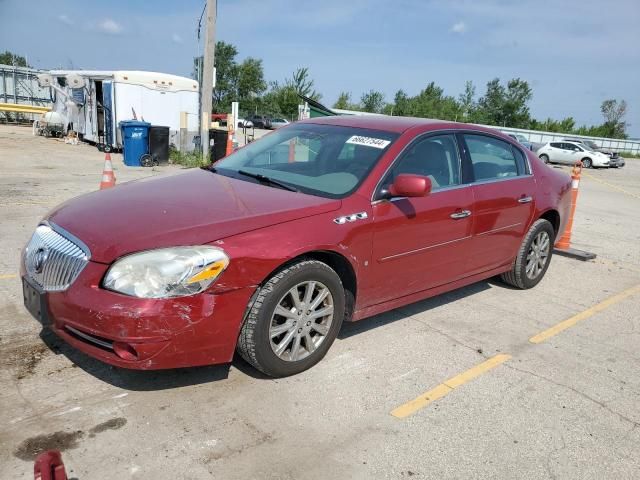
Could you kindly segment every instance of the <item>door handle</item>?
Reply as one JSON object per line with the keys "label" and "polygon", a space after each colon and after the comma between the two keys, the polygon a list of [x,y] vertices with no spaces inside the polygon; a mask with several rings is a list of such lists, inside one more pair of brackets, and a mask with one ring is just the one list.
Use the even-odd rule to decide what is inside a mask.
{"label": "door handle", "polygon": [[471,215],[471,211],[467,210],[461,210],[450,214],[451,219],[456,219],[456,220],[465,218],[470,216]]}
{"label": "door handle", "polygon": [[518,202],[523,204],[532,202],[533,200],[534,199],[530,196],[522,196],[522,197],[518,199]]}

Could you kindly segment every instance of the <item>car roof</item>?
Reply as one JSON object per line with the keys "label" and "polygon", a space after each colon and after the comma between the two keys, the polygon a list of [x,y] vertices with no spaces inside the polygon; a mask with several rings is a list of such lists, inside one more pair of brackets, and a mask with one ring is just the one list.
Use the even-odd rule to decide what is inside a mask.
{"label": "car roof", "polygon": [[337,116],[317,117],[312,119],[304,120],[303,123],[308,123],[340,126],[371,129],[398,133],[402,133],[414,127],[427,127],[422,130],[466,129],[497,135],[507,139],[511,138],[496,129],[469,124],[434,119],[379,115],[339,115]]}

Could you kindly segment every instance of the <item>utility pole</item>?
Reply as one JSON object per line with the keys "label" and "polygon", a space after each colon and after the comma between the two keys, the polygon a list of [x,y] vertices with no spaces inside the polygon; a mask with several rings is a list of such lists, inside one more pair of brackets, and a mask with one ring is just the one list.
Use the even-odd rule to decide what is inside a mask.
{"label": "utility pole", "polygon": [[211,122],[212,102],[212,95],[214,80],[215,33],[217,6],[217,0],[207,0],[206,11],[206,20],[204,50],[204,56],[202,70],[201,101],[201,122],[200,126],[201,134],[201,145],[203,157],[206,158],[209,154],[209,127]]}

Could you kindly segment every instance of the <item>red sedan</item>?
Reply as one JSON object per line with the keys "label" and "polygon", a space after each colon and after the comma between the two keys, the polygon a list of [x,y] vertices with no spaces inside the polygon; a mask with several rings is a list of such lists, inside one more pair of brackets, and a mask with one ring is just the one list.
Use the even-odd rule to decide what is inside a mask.
{"label": "red sedan", "polygon": [[494,130],[463,124],[410,118],[368,117],[331,117],[295,123],[264,137],[208,168],[160,178],[152,178],[85,195],[59,206],[42,221],[24,251],[22,274],[27,309],[73,347],[110,364],[134,369],[159,369],[231,362],[235,349],[256,368],[274,377],[294,374],[309,368],[323,357],[335,339],[343,321],[355,321],[494,276],[518,288],[532,288],[542,279],[550,263],[555,236],[563,230],[569,209],[570,177],[550,168],[512,139]]}

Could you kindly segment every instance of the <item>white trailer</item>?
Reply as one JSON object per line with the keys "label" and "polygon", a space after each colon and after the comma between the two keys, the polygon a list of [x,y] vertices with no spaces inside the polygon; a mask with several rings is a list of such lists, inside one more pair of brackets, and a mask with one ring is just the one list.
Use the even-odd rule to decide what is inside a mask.
{"label": "white trailer", "polygon": [[198,121],[199,90],[197,81],[184,77],[161,73],[140,71],[87,71],[53,70],[38,76],[40,84],[51,88],[51,96],[54,102],[52,109],[65,119],[65,130],[70,129],[76,131],[81,139],[87,142],[108,146],[114,149],[122,149],[122,139],[119,122],[136,118],[160,126],[168,126],[170,130],[170,142],[179,147],[178,136],[181,128],[180,119],[180,112],[187,112],[187,121],[186,130],[192,135],[196,135],[199,128]]}

